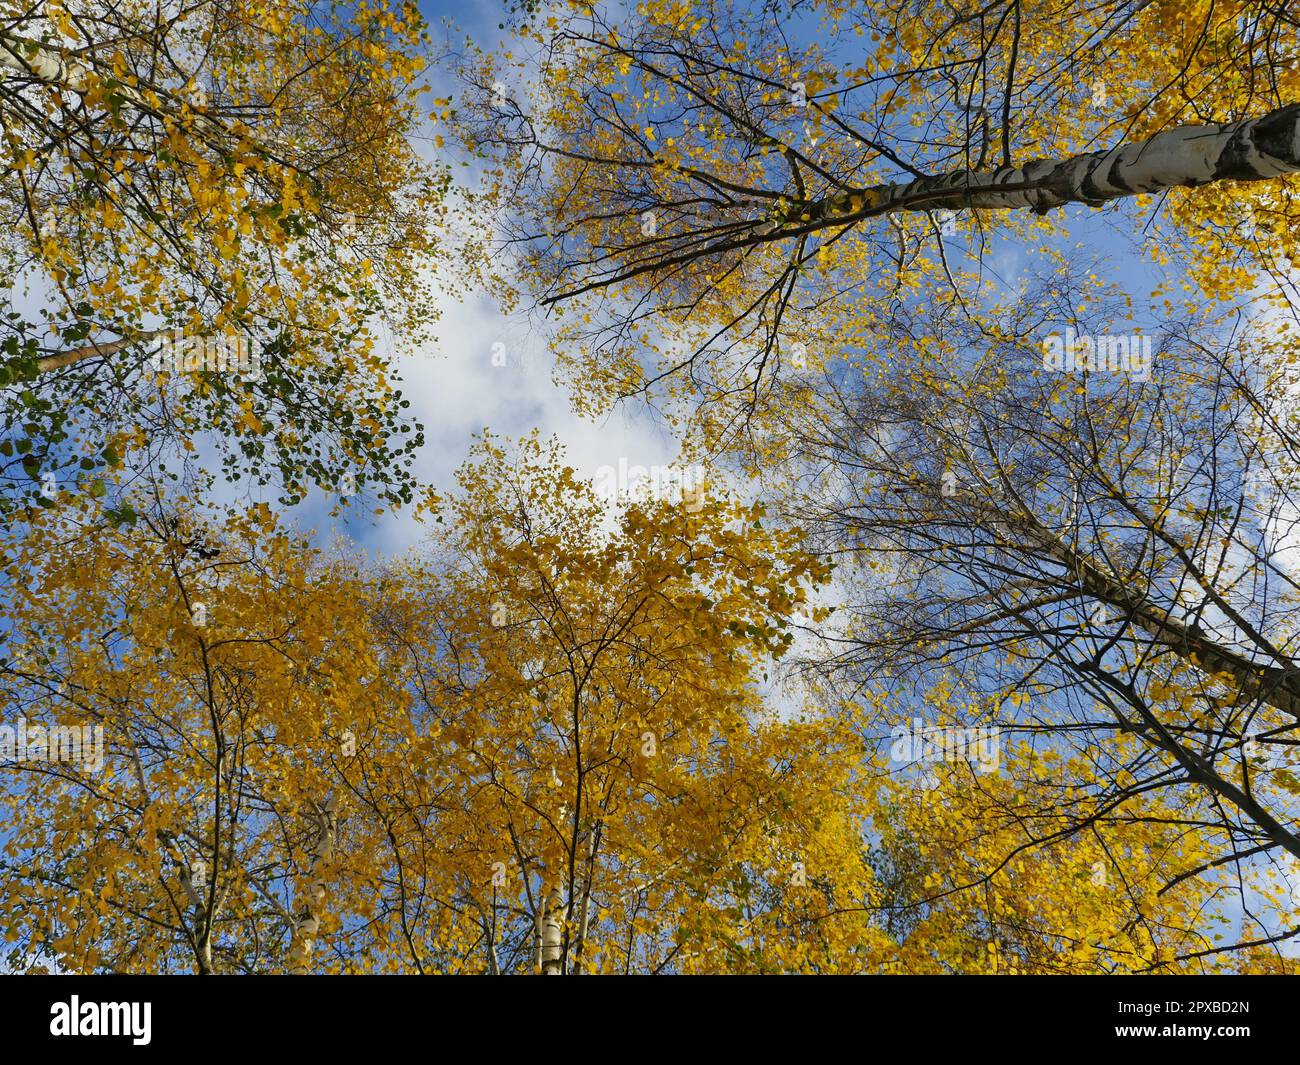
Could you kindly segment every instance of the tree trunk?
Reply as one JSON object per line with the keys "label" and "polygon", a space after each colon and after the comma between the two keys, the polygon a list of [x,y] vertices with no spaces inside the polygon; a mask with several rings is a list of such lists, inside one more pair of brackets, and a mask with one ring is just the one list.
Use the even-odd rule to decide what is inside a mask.
{"label": "tree trunk", "polygon": [[796,208],[771,233],[776,236],[898,211],[1029,208],[1040,214],[1072,202],[1096,207],[1113,199],[1175,187],[1194,187],[1218,181],[1260,181],[1300,171],[1300,104],[1292,103],[1257,118],[1219,124],[1182,126],[1139,141],[1059,160],[1041,160],[990,171],[956,171],[937,176],[846,191]]}
{"label": "tree trunk", "polygon": [[8,33],[0,33],[0,66],[52,85],[80,93],[85,89],[88,70],[83,64],[69,57],[62,48]]}
{"label": "tree trunk", "polygon": [[695,234],[680,253],[635,260],[635,264],[541,298],[543,306],[559,303],[589,291],[616,286],[648,273],[763,244],[800,238],[825,229],[846,227],[871,218],[905,212],[1030,209],[1040,214],[1072,202],[1097,207],[1111,200],[1176,187],[1193,187],[1220,181],[1261,181],[1300,171],[1300,104],[1292,103],[1253,119],[1208,125],[1188,125],[1105,150],[1086,153],[1060,160],[1041,160],[990,170],[959,170],[940,175],[858,188],[847,187],[818,199],[793,199],[779,217],[704,244],[705,231]]}
{"label": "tree trunk", "polygon": [[287,966],[291,974],[302,974],[308,971],[327,893],[327,884],[323,877],[324,868],[332,858],[337,835],[337,797],[331,796],[317,813],[318,837],[312,853],[312,863],[298,910],[288,954]]}
{"label": "tree trunk", "polygon": [[546,896],[542,918],[541,951],[541,966],[543,975],[562,975],[562,926],[563,904],[562,897],[558,887],[552,887]]}
{"label": "tree trunk", "polygon": [[954,497],[974,507],[980,523],[988,529],[1003,525],[1019,529],[1029,542],[1073,576],[1081,593],[1118,609],[1131,622],[1162,645],[1207,675],[1227,674],[1241,692],[1300,720],[1300,691],[1292,668],[1263,663],[1240,651],[1224,645],[1203,630],[1178,620],[1167,610],[1152,601],[1141,590],[1120,579],[1069,546],[1061,538],[1042,525],[1025,507],[1004,501],[992,503],[963,488]]}
{"label": "tree trunk", "polygon": [[95,356],[106,356],[148,341],[162,334],[161,330],[145,331],[134,336],[110,342],[95,342],[39,358],[37,368],[39,373],[47,373],[76,363]]}

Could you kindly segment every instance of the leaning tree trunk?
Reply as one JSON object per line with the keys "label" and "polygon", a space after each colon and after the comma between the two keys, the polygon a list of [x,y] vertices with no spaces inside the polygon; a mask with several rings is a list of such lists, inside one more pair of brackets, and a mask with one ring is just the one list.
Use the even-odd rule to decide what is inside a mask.
{"label": "leaning tree trunk", "polygon": [[904,211],[1029,208],[1040,214],[1072,202],[1096,207],[1110,200],[1175,187],[1194,187],[1218,181],[1261,181],[1300,171],[1300,103],[1293,103],[1256,118],[1218,124],[1182,126],[1145,139],[1060,160],[1042,160],[985,171],[958,171],[909,181],[847,190],[810,203],[796,204],[770,232],[774,238],[873,216]]}
{"label": "leaning tree trunk", "polygon": [[[1073,575],[1082,594],[1124,611],[1126,618],[1158,643],[1207,675],[1227,674],[1242,692],[1300,719],[1300,699],[1291,670],[1257,664],[1241,652],[1218,643],[1198,627],[1181,622],[1145,595],[1073,549],[1024,509],[990,504],[968,491],[961,491],[955,496],[974,505],[978,520],[993,528],[1004,526],[1021,529],[1030,543]],[[1247,815],[1275,844],[1300,859],[1300,835],[1271,815],[1249,791],[1216,772],[1212,764],[1194,755],[1152,716],[1150,723],[1157,733],[1152,742],[1173,755],[1188,774]]]}
{"label": "leaning tree trunk", "polygon": [[989,170],[961,170],[914,180],[854,188],[844,186],[832,194],[815,199],[789,198],[779,217],[730,231],[720,240],[707,241],[707,232],[692,233],[680,251],[640,259],[625,268],[542,298],[543,305],[557,304],[591,290],[610,288],[646,274],[714,255],[721,255],[764,244],[795,239],[829,228],[843,228],[867,219],[904,212],[1030,209],[1040,214],[1071,203],[1098,206],[1115,199],[1177,187],[1195,187],[1219,181],[1261,181],[1300,171],[1300,103],[1289,104],[1260,117],[1218,124],[1184,126],[1115,147],[1058,160],[1040,160]]}
{"label": "leaning tree trunk", "polygon": [[287,967],[291,974],[303,974],[309,970],[315,941],[318,934],[327,892],[324,870],[333,855],[337,834],[337,798],[332,795],[316,813],[318,833],[312,853],[312,862],[295,919],[295,924],[287,958]]}

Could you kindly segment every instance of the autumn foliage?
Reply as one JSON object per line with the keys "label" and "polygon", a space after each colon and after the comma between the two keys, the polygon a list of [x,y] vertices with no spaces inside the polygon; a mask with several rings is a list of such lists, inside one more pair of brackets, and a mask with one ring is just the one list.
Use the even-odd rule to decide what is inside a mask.
{"label": "autumn foliage", "polygon": [[[998,974],[1291,973],[1300,923],[1300,722],[1296,237],[1300,229],[1300,54],[1287,5],[1188,0],[1088,7],[1048,0],[866,4],[685,0],[509,7],[507,40],[446,50],[407,3],[87,4],[49,0],[0,27],[0,257],[14,288],[0,334],[0,760],[0,922],[9,969],[123,973]],[[678,493],[610,498],[545,434],[476,437],[453,485],[423,483],[395,354],[429,341],[446,278],[538,323],[582,416],[648,410],[708,477]],[[387,556],[303,528],[281,510],[313,493],[340,507],[360,496],[421,523],[419,546]],[[185,363],[194,342],[248,345],[238,366]]]}

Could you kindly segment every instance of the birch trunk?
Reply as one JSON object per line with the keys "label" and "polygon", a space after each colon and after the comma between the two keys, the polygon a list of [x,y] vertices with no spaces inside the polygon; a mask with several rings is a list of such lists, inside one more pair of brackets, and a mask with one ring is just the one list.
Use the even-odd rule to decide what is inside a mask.
{"label": "birch trunk", "polygon": [[552,887],[546,897],[542,917],[541,948],[541,967],[543,975],[562,975],[562,927],[563,901],[558,887]]}
{"label": "birch trunk", "polygon": [[52,85],[80,93],[86,89],[88,67],[71,58],[59,47],[7,33],[0,33],[0,66]]}
{"label": "birch trunk", "polygon": [[1060,160],[1041,160],[989,170],[964,170],[907,181],[855,188],[847,186],[819,199],[793,199],[775,220],[754,223],[753,228],[700,247],[697,233],[678,254],[643,261],[541,298],[542,305],[556,304],[582,294],[712,255],[800,237],[828,228],[846,227],[870,218],[909,212],[1030,209],[1041,214],[1070,203],[1099,206],[1113,200],[1175,187],[1194,187],[1220,181],[1260,182],[1300,171],[1300,103],[1289,104],[1259,117],[1220,124],[1183,126],[1106,150],[1085,153]]}
{"label": "birch trunk", "polygon": [[[1290,669],[1263,663],[1238,650],[1221,644],[1205,631],[1181,621],[1136,589],[1069,546],[1057,535],[1043,526],[1027,509],[1004,502],[994,505],[966,489],[961,490],[954,496],[975,508],[986,527],[1008,526],[1019,530],[1033,545],[1075,577],[1081,592],[1122,612],[1127,619],[1161,645],[1207,674],[1228,674],[1242,692],[1300,720],[1300,690]],[[1231,614],[1230,605],[1221,601],[1217,605]]]}
{"label": "birch trunk", "polygon": [[[1022,505],[993,504],[964,489],[955,496],[973,505],[985,527],[1004,526],[1021,530],[1029,542],[1072,574],[1085,594],[1123,611],[1127,619],[1158,643],[1206,674],[1228,674],[1241,691],[1286,713],[1300,717],[1300,697],[1294,688],[1291,670],[1261,665],[1237,650],[1224,646],[1198,628],[1180,621],[1137,589],[1082,555],[1045,527]],[[1212,764],[1189,750],[1153,717],[1149,720],[1160,746],[1172,753],[1189,775],[1241,810],[1276,844],[1300,859],[1300,836],[1271,815],[1249,792],[1217,772]]]}
{"label": "birch trunk", "polygon": [[1137,141],[1060,160],[1043,160],[987,171],[958,171],[936,176],[845,191],[795,208],[774,233],[781,233],[902,211],[961,210],[971,208],[1006,210],[1028,208],[1039,214],[1070,203],[1098,206],[1115,199],[1177,187],[1194,187],[1218,181],[1261,181],[1300,171],[1300,103],[1293,103],[1256,118],[1218,124],[1183,126]]}
{"label": "birch trunk", "polygon": [[574,975],[585,973],[586,961],[585,954],[592,907],[592,892],[596,871],[595,860],[601,836],[602,825],[598,823],[591,831],[586,854],[578,929],[574,944],[572,967]]}
{"label": "birch trunk", "polygon": [[115,341],[99,343],[95,342],[42,357],[38,360],[37,367],[39,373],[46,373],[72,365],[85,359],[97,356],[103,357],[148,341],[160,335],[163,330],[152,330],[143,332],[137,335]]}
{"label": "birch trunk", "polygon": [[337,836],[337,798],[332,795],[316,813],[318,835],[312,854],[312,862],[295,920],[294,930],[288,952],[287,967],[291,974],[303,974],[309,970],[315,941],[318,934],[328,886],[323,876],[325,867],[332,858]]}

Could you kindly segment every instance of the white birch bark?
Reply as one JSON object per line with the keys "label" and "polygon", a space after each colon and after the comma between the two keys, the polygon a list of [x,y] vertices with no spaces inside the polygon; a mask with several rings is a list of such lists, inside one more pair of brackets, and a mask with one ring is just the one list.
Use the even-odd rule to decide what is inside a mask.
{"label": "white birch bark", "polygon": [[309,970],[314,944],[318,934],[327,894],[327,884],[323,877],[324,868],[332,858],[337,836],[337,798],[332,796],[317,810],[316,817],[318,834],[312,853],[312,862],[296,914],[294,928],[287,958],[287,966],[291,974],[303,974]]}
{"label": "white birch bark", "polygon": [[1041,160],[989,170],[964,170],[908,181],[844,188],[816,199],[793,198],[785,202],[777,217],[754,222],[754,229],[730,234],[701,249],[695,235],[679,254],[653,257],[542,298],[544,306],[707,256],[799,237],[828,228],[846,227],[870,218],[909,212],[1030,209],[1040,214],[1071,203],[1096,207],[1116,199],[1178,187],[1193,187],[1220,181],[1257,182],[1300,171],[1300,103],[1292,103],[1255,118],[1209,125],[1187,125],[1109,149],[1086,153],[1059,160]]}
{"label": "white birch bark", "polygon": [[88,68],[74,59],[66,58],[62,50],[56,46],[7,33],[0,33],[0,67],[32,77],[43,82],[75,92],[84,92],[87,84]]}
{"label": "white birch bark", "polygon": [[552,887],[546,896],[542,916],[541,949],[541,968],[544,975],[562,975],[561,961],[562,957],[563,901],[558,887]]}
{"label": "white birch bark", "polygon": [[778,230],[798,230],[802,224],[813,226],[900,211],[962,210],[970,208],[1004,210],[1028,208],[1039,214],[1070,203],[1097,206],[1118,198],[1176,187],[1193,187],[1220,181],[1261,181],[1300,171],[1300,103],[1293,103],[1256,118],[1217,124],[1183,126],[1137,141],[1060,160],[1043,160],[987,171],[956,171],[941,175],[845,191],[793,210]]}

